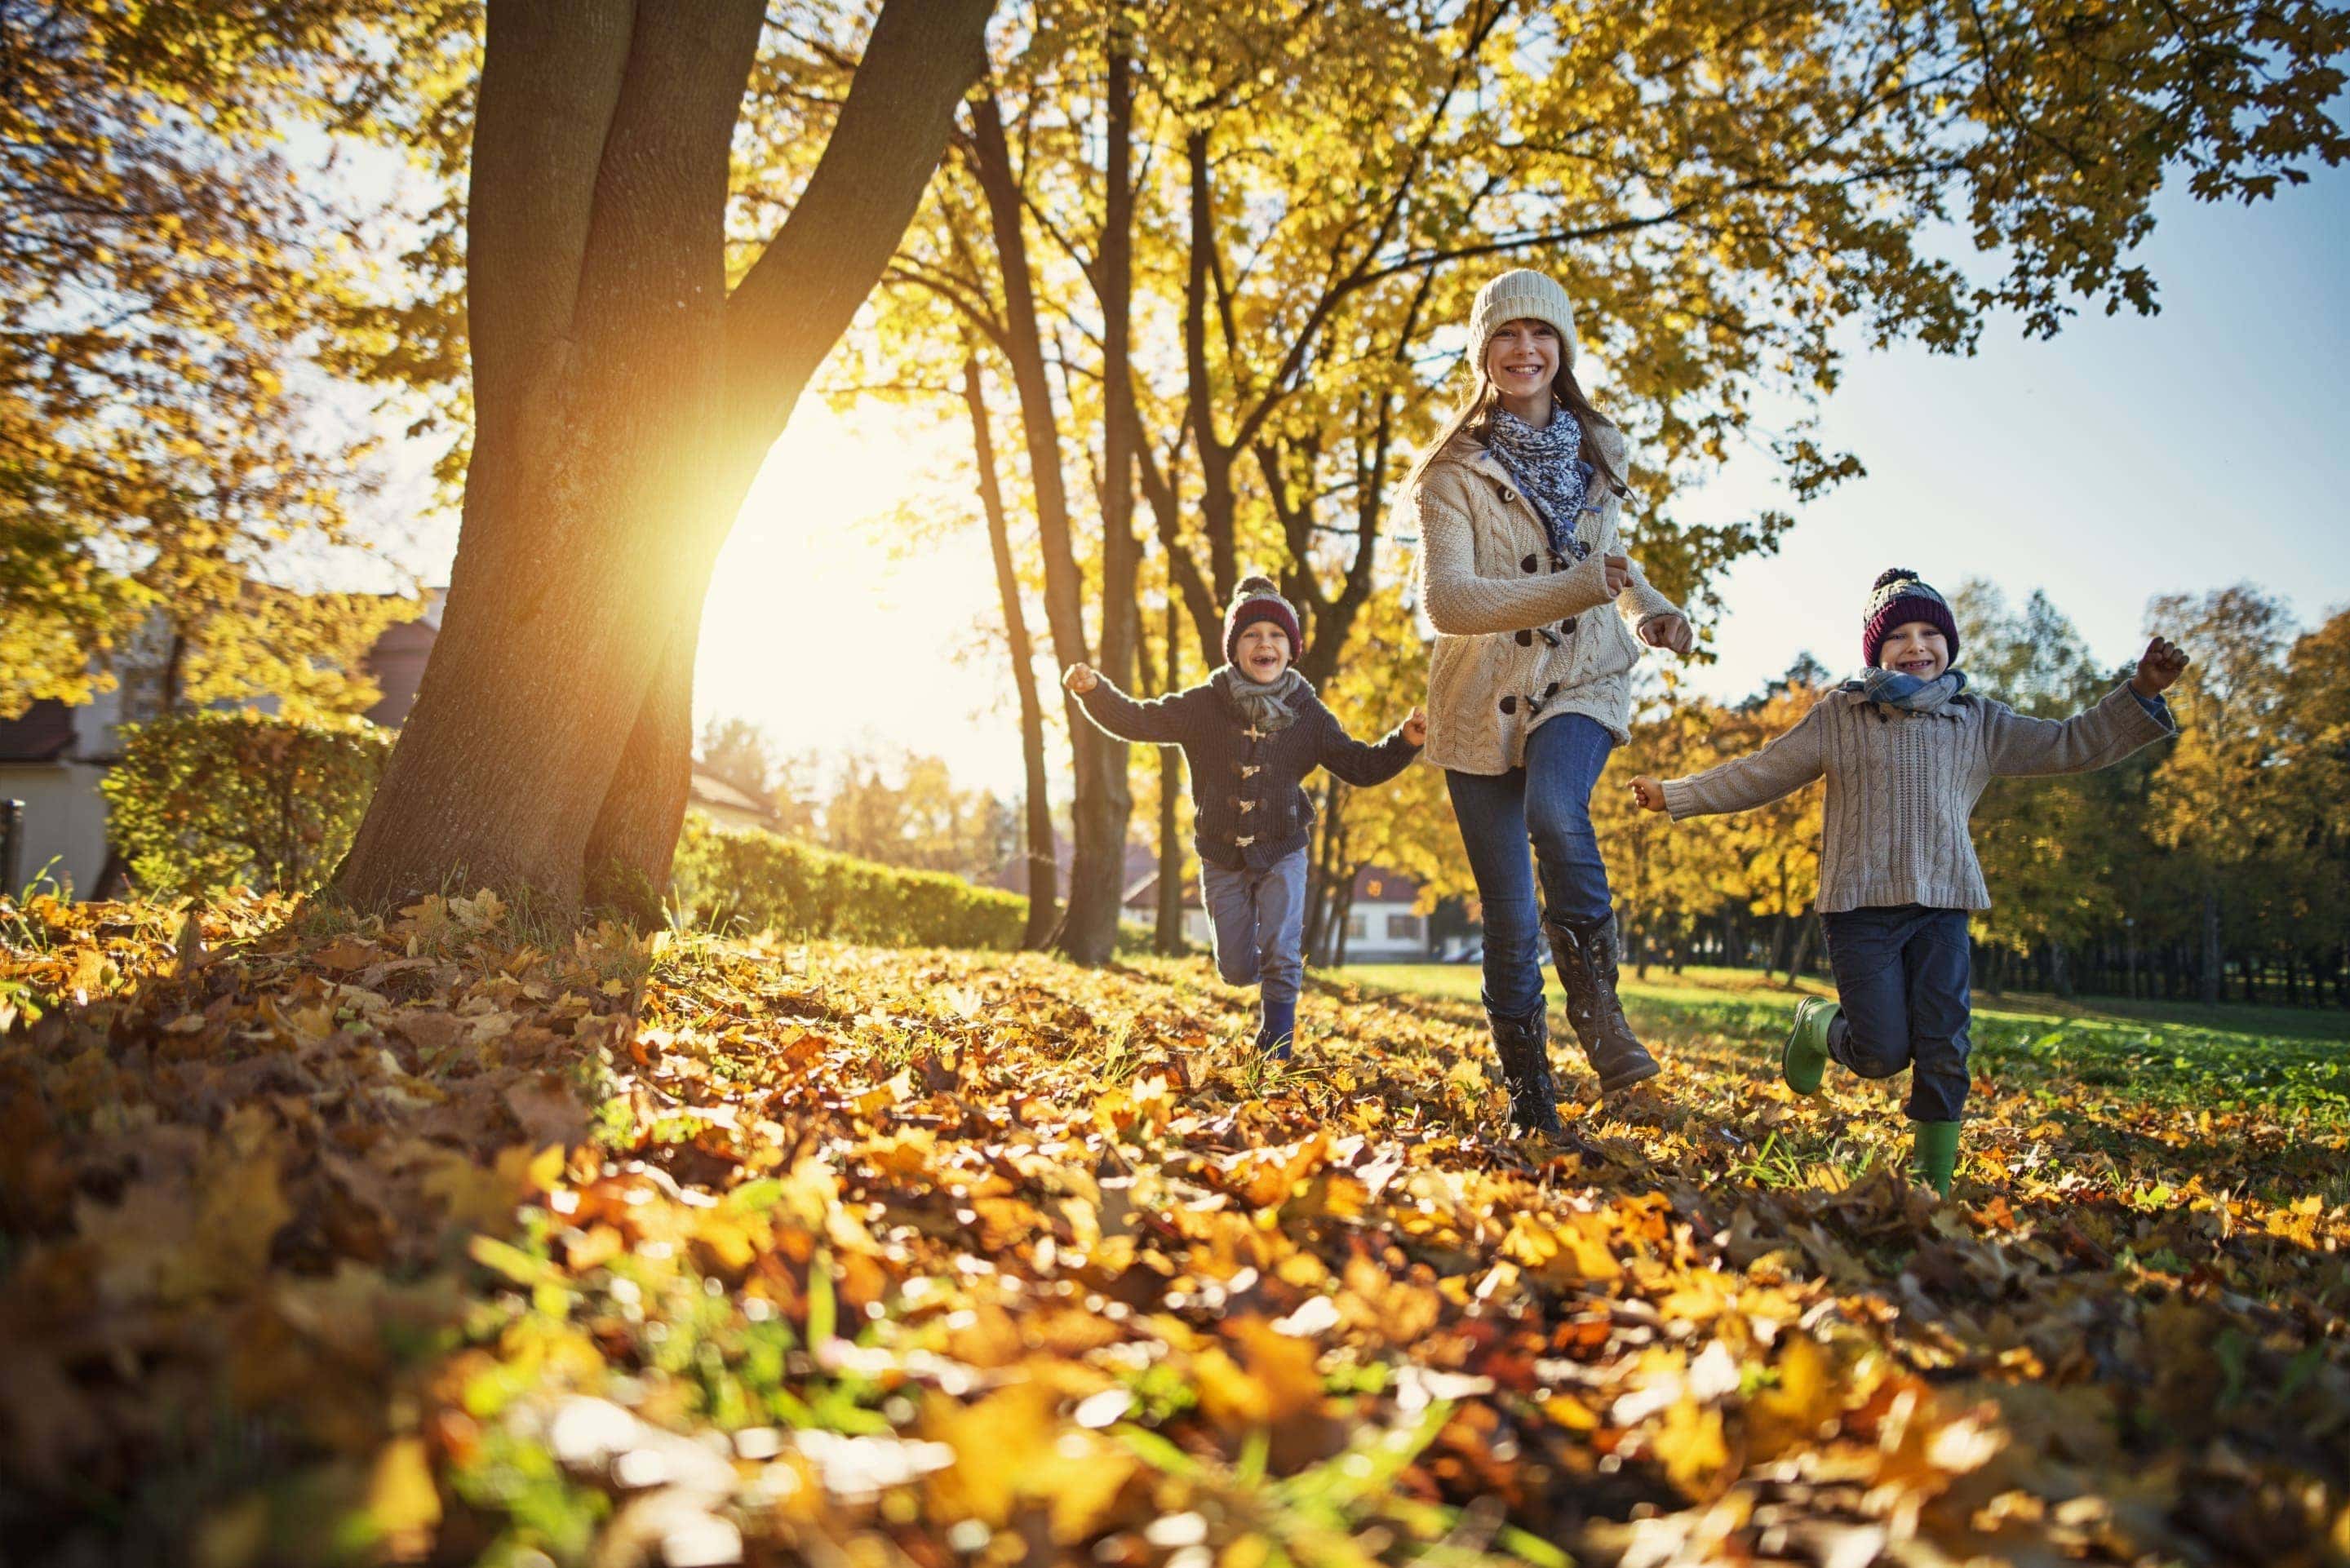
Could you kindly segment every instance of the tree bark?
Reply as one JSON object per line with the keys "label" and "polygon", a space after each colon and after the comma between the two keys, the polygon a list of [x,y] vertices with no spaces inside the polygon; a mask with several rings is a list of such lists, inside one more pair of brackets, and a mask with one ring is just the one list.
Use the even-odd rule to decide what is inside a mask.
{"label": "tree bark", "polygon": [[442,628],[412,712],[335,885],[355,905],[384,909],[442,888],[498,886],[568,912],[591,897],[614,898],[642,920],[657,914],[690,782],[691,663],[702,597],[719,548],[753,477],[805,384],[873,284],[920,199],[957,102],[982,66],[986,0],[886,4],[826,152],[790,222],[730,298],[725,288],[725,220],[732,137],[764,18],[760,0],[493,0],[477,112],[467,234],[468,323],[477,419],[461,535]]}
{"label": "tree bark", "polygon": [[[1006,348],[1018,396],[1045,559],[1046,616],[1056,660],[1063,665],[1093,662],[1084,621],[1082,576],[1076,555],[1061,459],[1056,411],[1051,398],[1023,220],[1021,194],[999,107],[991,94],[972,100],[973,165],[987,204],[1005,294]],[[1115,812],[1108,740],[1088,720],[1074,699],[1064,699],[1074,763],[1073,853],[1067,907],[1058,940],[1061,950],[1081,963],[1105,962],[1114,947],[1122,897],[1124,815]]]}
{"label": "tree bark", "polygon": [[[1180,956],[1187,950],[1182,921],[1183,848],[1179,822],[1179,796],[1182,766],[1180,748],[1159,747],[1159,783],[1158,897],[1156,906],[1156,950],[1166,956]],[[1177,690],[1180,680],[1180,620],[1177,597],[1170,587],[1165,623],[1164,678],[1160,683],[1162,694]]]}
{"label": "tree bark", "polygon": [[990,418],[978,360],[967,358],[963,369],[963,395],[972,423],[975,462],[1018,701],[1024,774],[1024,842],[1029,906],[1022,945],[1035,951],[1048,947],[1058,921],[1057,876],[1043,726],[1043,713],[1024,600],[1010,545],[1007,519],[997,475]]}
{"label": "tree bark", "polygon": [[[1103,316],[1103,477],[1100,496],[1103,533],[1100,663],[1103,670],[1122,686],[1130,685],[1142,638],[1139,590],[1141,550],[1134,526],[1134,392],[1130,358],[1134,202],[1132,162],[1134,77],[1123,25],[1114,15],[1108,26],[1106,56],[1106,188],[1104,223],[1097,254],[1096,285]],[[1134,806],[1130,784],[1131,747],[1105,736],[1100,738],[1103,758],[1102,834],[1118,869],[1106,918],[1097,902],[1083,911],[1095,929],[1073,932],[1073,944],[1106,957],[1116,940],[1118,920],[1123,909],[1125,846]],[[1160,766],[1166,770],[1168,752],[1161,747]]]}
{"label": "tree bark", "polygon": [[2217,1005],[2221,996],[2223,958],[2220,942],[2220,924],[2219,902],[2216,889],[2207,885],[2202,893],[2202,961],[2199,982],[2199,1000],[2208,1005]]}

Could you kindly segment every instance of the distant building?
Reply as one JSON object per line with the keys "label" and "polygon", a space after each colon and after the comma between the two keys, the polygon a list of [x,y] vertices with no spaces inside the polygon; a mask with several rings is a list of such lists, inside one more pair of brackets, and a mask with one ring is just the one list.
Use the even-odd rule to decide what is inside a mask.
{"label": "distant building", "polygon": [[[1416,879],[1375,865],[1357,873],[1348,916],[1345,956],[1347,963],[1426,962],[1431,956],[1427,919],[1413,909],[1421,891]],[[1201,949],[1211,945],[1209,925],[1195,872],[1186,876],[1181,891],[1184,937]],[[1156,925],[1159,875],[1155,869],[1130,886],[1123,902],[1128,921]]]}
{"label": "distant building", "polygon": [[[43,873],[84,899],[118,894],[119,873],[110,864],[106,804],[98,785],[120,754],[118,725],[151,718],[160,707],[160,650],[134,650],[118,673],[118,686],[77,707],[49,699],[36,701],[19,719],[0,722],[0,798],[24,802],[16,867],[0,867],[0,876],[13,876],[12,896]],[[365,716],[391,728],[404,722],[413,704],[423,665],[440,627],[446,589],[432,587],[421,617],[387,628],[371,649],[364,665],[383,695]],[[276,699],[265,696],[250,705],[264,712],[276,710]]]}
{"label": "distant building", "polygon": [[1347,963],[1424,962],[1432,955],[1426,918],[1414,910],[1422,890],[1418,880],[1382,867],[1369,866],[1357,873],[1345,940],[1345,959]]}
{"label": "distant building", "polygon": [[14,866],[0,866],[9,896],[20,894],[27,884],[44,877],[84,898],[94,896],[108,862],[107,810],[98,784],[117,756],[114,731],[120,720],[121,691],[99,692],[91,702],[75,707],[55,700],[38,700],[17,720],[0,721],[0,797],[24,803]]}
{"label": "distant building", "polygon": [[416,619],[390,626],[380,635],[364,660],[365,672],[378,684],[381,697],[363,716],[385,727],[399,728],[412,710],[426,662],[441,628],[447,590],[444,587],[425,589],[426,607]]}
{"label": "distant building", "polygon": [[702,811],[718,825],[729,828],[752,828],[779,833],[782,822],[771,805],[697,767],[691,775],[689,805]]}

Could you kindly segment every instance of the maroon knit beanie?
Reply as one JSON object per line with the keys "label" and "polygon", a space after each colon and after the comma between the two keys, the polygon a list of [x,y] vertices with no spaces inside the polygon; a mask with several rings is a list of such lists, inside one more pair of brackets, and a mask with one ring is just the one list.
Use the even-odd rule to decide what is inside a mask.
{"label": "maroon knit beanie", "polygon": [[1878,575],[1866,610],[1863,633],[1864,668],[1875,668],[1883,644],[1893,629],[1912,621],[1922,621],[1940,631],[1947,640],[1949,662],[1956,664],[1960,651],[1960,639],[1949,605],[1939,592],[1922,581],[1915,571],[1906,568],[1891,568]]}
{"label": "maroon knit beanie", "polygon": [[1292,663],[1302,656],[1302,637],[1298,619],[1293,607],[1279,593],[1275,584],[1266,577],[1253,575],[1239,583],[1224,620],[1223,649],[1227,664],[1236,663],[1237,637],[1250,625],[1267,620],[1280,628],[1288,639]]}

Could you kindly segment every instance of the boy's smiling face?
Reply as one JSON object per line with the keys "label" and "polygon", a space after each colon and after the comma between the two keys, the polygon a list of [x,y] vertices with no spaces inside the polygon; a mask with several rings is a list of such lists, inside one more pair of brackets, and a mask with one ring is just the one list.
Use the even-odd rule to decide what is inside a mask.
{"label": "boy's smiling face", "polygon": [[1878,653],[1879,667],[1930,681],[1943,672],[1949,663],[1948,641],[1940,630],[1927,621],[1910,621],[1896,627],[1886,636]]}
{"label": "boy's smiling face", "polygon": [[1235,640],[1235,664],[1240,672],[1262,685],[1280,679],[1291,661],[1291,650],[1287,635],[1280,626],[1269,620],[1259,620],[1243,628]]}

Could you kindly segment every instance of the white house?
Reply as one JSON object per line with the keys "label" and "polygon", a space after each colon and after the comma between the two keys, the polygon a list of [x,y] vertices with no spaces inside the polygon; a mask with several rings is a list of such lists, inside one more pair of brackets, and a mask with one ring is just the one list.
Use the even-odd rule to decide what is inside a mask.
{"label": "white house", "polygon": [[1357,873],[1348,916],[1344,954],[1347,963],[1427,962],[1430,955],[1427,918],[1414,909],[1422,889],[1416,879],[1381,867],[1368,866]]}
{"label": "white house", "polygon": [[[0,866],[12,895],[43,875],[81,898],[120,896],[119,868],[110,867],[106,805],[98,785],[120,754],[117,726],[152,718],[160,710],[163,648],[144,633],[115,667],[119,685],[76,707],[53,700],[37,701],[19,719],[0,722],[0,799],[22,802],[16,867]],[[439,628],[445,588],[428,588],[426,610],[417,619],[388,628],[369,653],[366,668],[383,693],[365,717],[390,727],[401,723],[412,706],[422,668]],[[263,713],[276,711],[276,698],[264,694],[248,705]]]}
{"label": "white house", "polygon": [[[1357,873],[1347,923],[1345,958],[1347,963],[1424,962],[1431,957],[1425,917],[1413,909],[1421,888],[1413,878],[1374,865]],[[1187,875],[1181,891],[1184,938],[1194,946],[1204,949],[1211,945],[1209,924],[1195,875]],[[1131,885],[1124,899],[1125,918],[1131,922],[1154,926],[1157,913],[1158,878],[1155,871]]]}
{"label": "white house", "polygon": [[12,864],[0,865],[6,892],[15,897],[36,880],[56,885],[79,897],[92,897],[109,859],[105,804],[97,786],[114,759],[114,730],[120,717],[121,691],[100,692],[91,702],[75,708],[52,699],[36,701],[18,719],[0,722],[0,801],[21,802]]}

